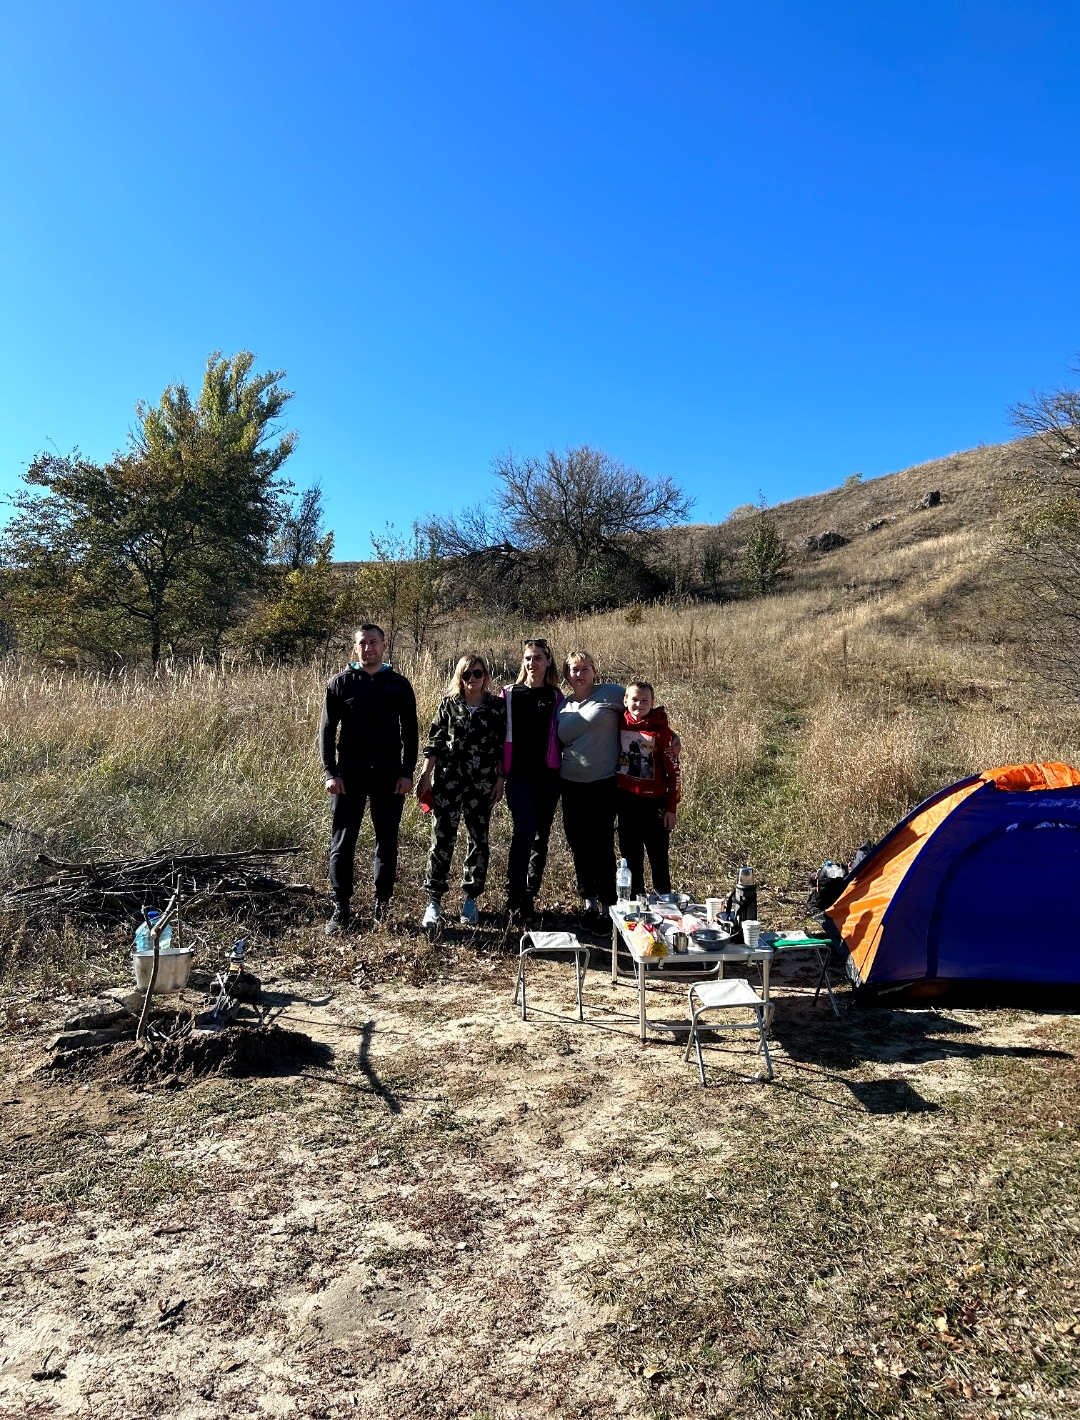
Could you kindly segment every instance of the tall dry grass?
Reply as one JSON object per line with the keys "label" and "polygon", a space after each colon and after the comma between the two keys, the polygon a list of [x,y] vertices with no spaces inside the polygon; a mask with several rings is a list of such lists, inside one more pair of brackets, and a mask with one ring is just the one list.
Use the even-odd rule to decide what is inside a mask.
{"label": "tall dry grass", "polygon": [[[889,592],[830,587],[726,606],[657,607],[562,620],[539,627],[475,624],[442,630],[439,648],[401,666],[416,685],[422,733],[460,648],[476,644],[507,677],[517,668],[522,632],[543,629],[559,652],[588,648],[611,680],[639,676],[652,680],[684,742],[684,799],[672,851],[679,879],[699,891],[721,888],[738,862],[749,856],[780,884],[801,884],[807,867],[881,833],[924,795],[956,777],[994,764],[1036,758],[1080,760],[1080,717],[1075,706],[1055,702],[996,650],[949,642],[919,621],[919,607],[971,548],[957,537],[951,565],[941,549],[895,552],[896,563],[920,569]],[[54,853],[138,853],[169,843],[224,850],[252,843],[301,843],[310,881],[324,882],[327,808],[314,740],[324,684],[331,667],[164,667],[159,674],[73,675],[10,662],[0,670],[0,817],[43,834]],[[401,896],[418,900],[428,825],[413,807],[405,814]],[[38,842],[17,832],[0,831],[0,870],[7,881],[32,875]],[[553,897],[572,898],[570,861],[556,833],[550,880]],[[492,897],[497,899],[508,827],[504,809],[496,818]]]}

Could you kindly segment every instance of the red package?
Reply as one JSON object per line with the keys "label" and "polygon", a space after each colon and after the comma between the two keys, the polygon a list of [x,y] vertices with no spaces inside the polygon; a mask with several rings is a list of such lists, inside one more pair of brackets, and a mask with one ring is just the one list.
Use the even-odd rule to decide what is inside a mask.
{"label": "red package", "polygon": [[434,799],[432,791],[428,788],[417,795],[418,802],[422,812],[426,813],[430,813],[434,806]]}

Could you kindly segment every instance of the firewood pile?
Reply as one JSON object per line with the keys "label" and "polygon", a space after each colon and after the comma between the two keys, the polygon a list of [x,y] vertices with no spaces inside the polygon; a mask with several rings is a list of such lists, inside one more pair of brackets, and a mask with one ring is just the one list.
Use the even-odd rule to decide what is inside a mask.
{"label": "firewood pile", "polygon": [[71,916],[106,921],[140,919],[143,906],[164,906],[174,892],[178,892],[185,919],[203,909],[223,908],[232,912],[245,907],[260,909],[293,906],[298,898],[314,895],[311,885],[282,877],[283,861],[302,851],[295,846],[275,849],[253,848],[231,853],[202,853],[164,850],[147,858],[66,862],[41,852],[36,861],[54,871],[43,881],[10,889],[0,900],[5,909],[19,911],[32,920],[43,921]]}

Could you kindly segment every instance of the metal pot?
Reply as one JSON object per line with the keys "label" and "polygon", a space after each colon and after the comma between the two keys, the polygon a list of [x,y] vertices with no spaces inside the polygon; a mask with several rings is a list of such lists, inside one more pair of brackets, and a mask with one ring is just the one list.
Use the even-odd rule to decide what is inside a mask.
{"label": "metal pot", "polygon": [[[167,948],[160,951],[157,977],[154,988],[154,994],[165,994],[183,989],[187,984],[195,951],[190,948]],[[137,988],[144,991],[149,987],[153,970],[153,951],[141,951],[133,953],[133,966]]]}

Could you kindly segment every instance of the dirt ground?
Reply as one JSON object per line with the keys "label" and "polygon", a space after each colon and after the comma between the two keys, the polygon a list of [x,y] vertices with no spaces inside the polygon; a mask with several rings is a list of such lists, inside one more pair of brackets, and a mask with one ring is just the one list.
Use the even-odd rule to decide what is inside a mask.
{"label": "dirt ground", "polygon": [[[612,987],[602,941],[587,978],[585,1024],[577,1023],[570,964],[531,967],[530,1020],[511,1005],[516,957],[482,933],[429,951],[381,933],[378,974],[365,970],[366,939],[351,939],[346,960],[309,941],[313,930],[255,953],[264,998],[241,1018],[303,1032],[324,1049],[269,1073],[123,1081],[122,1050],[99,1052],[66,1069],[49,1068],[49,1033],[86,993],[20,988],[9,997],[0,1094],[0,1412],[2,1416],[322,1416],[511,1418],[554,1416],[1060,1416],[1080,1411],[1074,1346],[1079,1345],[1077,1023],[1071,1015],[1013,1011],[845,1010],[813,1002],[810,970],[786,961],[775,975],[774,1084],[761,1083],[749,1035],[707,1047],[708,1089],[682,1057],[683,1035],[638,1042],[633,987]],[[682,1015],[678,990],[649,999],[654,1014]]]}

